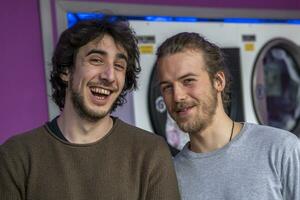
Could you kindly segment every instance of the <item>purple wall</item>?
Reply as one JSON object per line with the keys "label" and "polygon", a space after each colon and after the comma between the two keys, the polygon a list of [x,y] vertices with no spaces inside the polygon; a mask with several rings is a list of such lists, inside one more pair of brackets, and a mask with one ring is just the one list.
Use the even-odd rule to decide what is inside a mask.
{"label": "purple wall", "polygon": [[[0,103],[0,144],[14,134],[28,130],[43,124],[48,118],[46,91],[44,72],[41,31],[39,13],[38,0],[11,0],[0,2],[0,42],[2,49],[0,56],[0,88],[2,93]],[[159,0],[144,0],[143,4],[161,4],[168,5],[209,7],[238,8],[284,9],[300,9],[300,0],[267,0],[263,1],[259,0],[248,1],[238,0],[229,0],[225,2],[224,0],[177,0],[176,3],[172,0],[165,1]],[[105,2],[136,3],[140,3],[140,0],[108,0]],[[132,113],[128,113],[128,118],[132,118]]]}
{"label": "purple wall", "polygon": [[12,0],[0,2],[0,26],[1,27],[0,36],[1,51],[0,58],[0,90],[2,94],[0,101],[0,143],[10,136],[16,133],[25,131],[37,126],[47,120],[47,106],[45,92],[45,85],[44,70],[41,33],[40,27],[38,1],[36,0]]}
{"label": "purple wall", "polygon": [[136,0],[101,0],[103,1],[95,0],[72,0],[75,1],[87,1],[100,2],[123,3],[145,4],[149,4],[153,5],[155,4],[160,5],[193,6],[204,7],[227,8],[245,8],[272,9],[289,9],[293,10],[300,9],[300,1],[298,0],[247,0],[249,1],[241,0],[175,0],[142,0],[144,1]]}

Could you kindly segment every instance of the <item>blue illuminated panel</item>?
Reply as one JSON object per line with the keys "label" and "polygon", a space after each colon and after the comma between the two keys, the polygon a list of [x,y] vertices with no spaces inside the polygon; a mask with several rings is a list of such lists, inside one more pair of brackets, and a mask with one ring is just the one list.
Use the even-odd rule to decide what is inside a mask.
{"label": "blue illuminated panel", "polygon": [[[300,19],[267,19],[245,18],[205,18],[187,17],[183,17],[161,16],[111,16],[111,20],[121,19],[134,20],[152,21],[169,22],[173,22],[171,21],[178,22],[212,22],[233,23],[253,23],[257,24],[258,23],[262,23],[267,24],[265,23],[275,24],[273,23],[280,24],[300,24]],[[78,21],[92,19],[97,19],[104,17],[104,14],[98,13],[67,13],[68,27],[70,27],[77,23]]]}

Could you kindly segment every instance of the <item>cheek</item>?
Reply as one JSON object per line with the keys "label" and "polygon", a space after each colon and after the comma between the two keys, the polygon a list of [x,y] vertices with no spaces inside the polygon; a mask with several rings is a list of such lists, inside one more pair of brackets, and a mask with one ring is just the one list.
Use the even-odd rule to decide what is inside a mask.
{"label": "cheek", "polygon": [[172,107],[172,100],[171,95],[163,95],[164,102],[168,110],[169,112]]}
{"label": "cheek", "polygon": [[118,73],[117,76],[117,80],[120,88],[123,89],[125,85],[125,78],[126,74],[124,73]]}
{"label": "cheek", "polygon": [[195,87],[189,88],[186,89],[186,91],[187,95],[193,98],[197,99],[201,99],[206,96],[207,96],[208,92],[205,91],[203,87],[199,86],[197,87],[196,85]]}
{"label": "cheek", "polygon": [[80,74],[75,73],[74,75],[73,73],[72,82],[72,86],[74,87],[78,87],[78,85],[80,85],[81,80],[81,76],[78,75]]}
{"label": "cheek", "polygon": [[89,80],[89,76],[91,80],[92,77],[89,73],[81,71],[77,71],[75,72],[74,73],[72,77],[72,85],[73,89],[79,89],[85,85]]}

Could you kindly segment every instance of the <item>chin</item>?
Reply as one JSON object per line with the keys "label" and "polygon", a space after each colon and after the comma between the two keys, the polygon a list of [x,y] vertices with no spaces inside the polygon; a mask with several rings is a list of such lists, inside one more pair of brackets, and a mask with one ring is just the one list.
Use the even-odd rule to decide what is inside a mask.
{"label": "chin", "polygon": [[102,108],[104,107],[100,108],[99,107],[97,108],[98,107],[90,109],[89,109],[91,112],[92,113],[96,116],[100,116],[104,117],[109,114],[110,110],[110,108]]}

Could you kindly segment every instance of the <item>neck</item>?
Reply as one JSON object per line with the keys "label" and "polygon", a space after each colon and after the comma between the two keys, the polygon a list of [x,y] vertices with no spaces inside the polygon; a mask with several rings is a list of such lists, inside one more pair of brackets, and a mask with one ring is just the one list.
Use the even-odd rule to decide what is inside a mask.
{"label": "neck", "polygon": [[190,136],[190,147],[191,151],[199,153],[202,153],[214,151],[223,147],[232,139],[237,135],[241,128],[241,124],[234,122],[234,129],[232,129],[233,125],[233,121],[229,118],[225,112],[224,113],[218,114],[216,113],[213,120],[205,129],[200,131],[196,133],[189,134]]}
{"label": "neck", "polygon": [[72,143],[80,144],[84,144],[96,142],[102,138],[109,132],[113,125],[113,121],[111,117],[108,115],[96,122],[91,122],[81,118],[76,112],[74,109],[68,109],[66,106],[64,110],[62,113],[59,117],[57,122],[60,129],[67,140]]}

